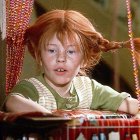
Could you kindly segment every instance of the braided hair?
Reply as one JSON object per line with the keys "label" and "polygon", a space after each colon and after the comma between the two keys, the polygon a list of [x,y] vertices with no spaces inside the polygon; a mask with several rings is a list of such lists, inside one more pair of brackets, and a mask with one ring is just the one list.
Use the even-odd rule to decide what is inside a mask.
{"label": "braided hair", "polygon": [[[26,31],[25,36],[25,43],[27,44],[29,51],[34,58],[35,58],[38,63],[40,63],[41,59],[41,48],[45,46],[55,34],[62,44],[64,44],[67,37],[70,41],[75,42],[76,46],[80,49],[83,54],[84,58],[83,63],[83,67],[81,68],[81,72],[84,72],[94,66],[98,63],[101,57],[102,52],[106,52],[120,48],[124,47],[129,48],[130,48],[130,42],[128,41],[124,42],[120,42],[110,41],[106,39],[97,31],[95,29],[90,21],[83,15],[79,12],[71,10],[57,10],[57,9],[48,12],[40,16],[34,24],[29,27]],[[139,49],[140,43],[140,39],[138,39],[140,38],[134,39],[134,44],[138,45],[136,47],[138,51]]]}

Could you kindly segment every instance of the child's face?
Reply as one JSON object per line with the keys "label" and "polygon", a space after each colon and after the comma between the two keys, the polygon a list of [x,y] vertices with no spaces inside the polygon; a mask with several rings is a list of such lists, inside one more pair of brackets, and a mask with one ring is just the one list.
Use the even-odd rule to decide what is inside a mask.
{"label": "child's face", "polygon": [[77,49],[76,45],[73,43],[66,40],[65,46],[63,46],[61,42],[57,39],[56,35],[54,35],[52,39],[49,42],[43,49],[42,47],[41,54],[42,64],[45,74],[45,78],[47,82],[56,86],[60,86],[65,85],[70,83],[73,78],[77,75],[80,69],[81,64],[83,60],[83,55],[79,49]]}

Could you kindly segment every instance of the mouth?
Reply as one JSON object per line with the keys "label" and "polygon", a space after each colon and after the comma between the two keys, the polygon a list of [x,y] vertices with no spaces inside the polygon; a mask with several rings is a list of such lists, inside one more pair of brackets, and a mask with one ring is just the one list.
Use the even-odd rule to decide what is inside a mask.
{"label": "mouth", "polygon": [[64,76],[66,73],[68,71],[62,68],[57,68],[59,69],[55,69],[55,74],[58,76]]}
{"label": "mouth", "polygon": [[60,69],[57,69],[54,71],[59,72],[65,72],[66,70],[62,68],[58,68]]}

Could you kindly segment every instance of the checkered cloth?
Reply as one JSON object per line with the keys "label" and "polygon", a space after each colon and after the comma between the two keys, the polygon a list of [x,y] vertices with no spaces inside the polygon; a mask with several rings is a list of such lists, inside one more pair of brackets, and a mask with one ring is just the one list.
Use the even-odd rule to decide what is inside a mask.
{"label": "checkered cloth", "polygon": [[[50,126],[52,122],[54,124],[57,119],[57,124],[60,120],[59,127],[55,128],[50,133],[46,132],[47,134],[47,138],[50,137],[54,139],[55,140],[61,139],[62,140],[80,140],[78,139],[87,140],[91,140],[94,134],[96,134],[96,136],[100,136],[101,133],[103,133],[107,139],[107,140],[111,140],[107,138],[111,132],[116,132],[119,134],[120,140],[126,140],[126,135],[131,137],[131,140],[134,133],[138,138],[138,140],[140,139],[140,119],[134,119],[131,115],[123,113],[117,112],[119,113],[115,113],[107,111],[101,111],[93,110],[95,111],[85,109],[79,110],[53,110],[53,114],[51,115],[38,112],[20,113],[8,113],[0,112],[0,121],[16,122],[16,120],[21,119],[25,120],[21,123],[24,124],[28,119],[28,122],[36,124],[37,123],[42,119],[41,124],[44,128],[45,124],[47,127],[48,121]],[[47,117],[52,118],[51,122],[45,118],[49,118]],[[33,127],[42,127],[37,125]],[[67,120],[68,117],[68,122]],[[53,121],[54,118],[54,123]]]}
{"label": "checkered cloth", "polygon": [[[53,138],[56,139],[58,138],[64,140],[74,140],[78,139],[87,140],[91,140],[93,135],[96,134],[96,136],[100,137],[100,135],[102,132],[105,136],[107,140],[109,139],[109,135],[111,132],[115,132],[118,133],[119,139],[122,140],[126,140],[126,135],[128,138],[128,134],[129,135],[131,139],[134,134],[137,136],[138,140],[140,139],[140,120],[138,119],[133,119],[133,116],[121,112],[115,113],[107,111],[102,111],[80,110],[57,110],[56,113],[65,115],[63,116],[72,118],[72,121],[69,122],[64,126],[55,132],[55,135],[53,135]],[[115,139],[110,139],[113,140]]]}

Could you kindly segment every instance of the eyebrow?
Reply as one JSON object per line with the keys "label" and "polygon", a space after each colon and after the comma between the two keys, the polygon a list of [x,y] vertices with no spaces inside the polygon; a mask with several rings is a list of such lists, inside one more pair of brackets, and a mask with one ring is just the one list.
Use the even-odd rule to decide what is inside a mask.
{"label": "eyebrow", "polygon": [[48,43],[47,45],[57,46],[57,44]]}
{"label": "eyebrow", "polygon": [[71,44],[66,46],[74,46],[74,47],[78,45],[75,44]]}
{"label": "eyebrow", "polygon": [[[67,47],[74,47],[78,45],[75,44],[68,44]],[[47,45],[57,46],[57,44],[49,43]]]}

